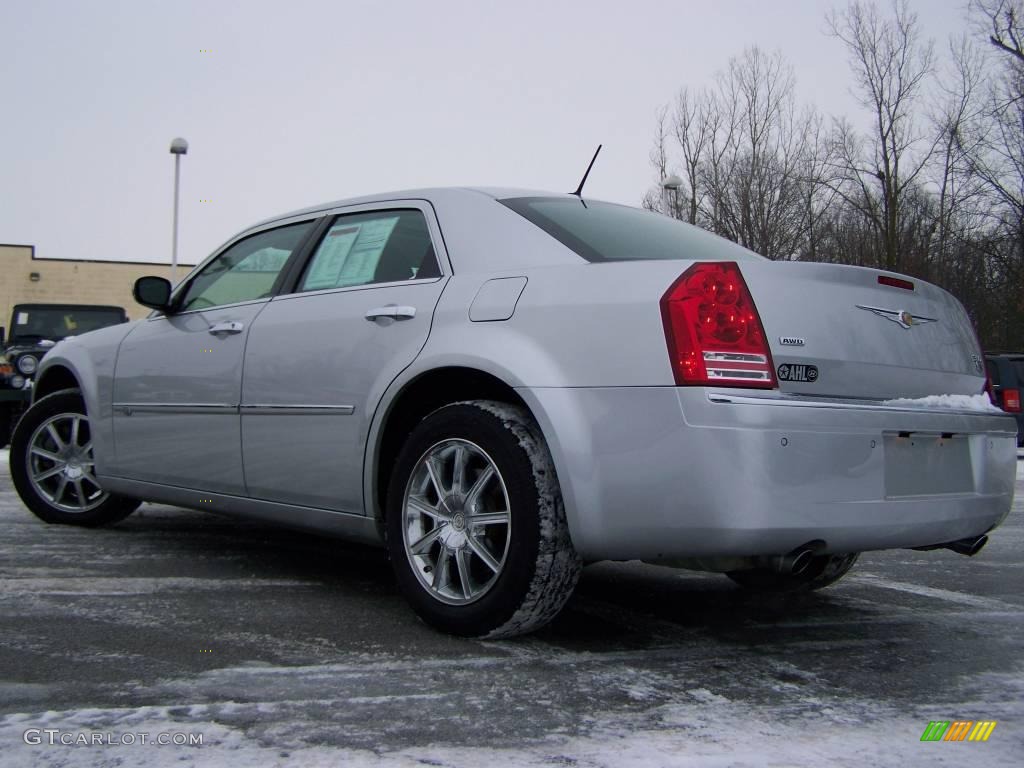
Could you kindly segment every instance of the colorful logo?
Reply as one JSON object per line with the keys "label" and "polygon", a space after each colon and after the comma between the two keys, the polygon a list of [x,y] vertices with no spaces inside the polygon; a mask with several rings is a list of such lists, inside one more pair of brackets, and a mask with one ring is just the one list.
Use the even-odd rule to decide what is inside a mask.
{"label": "colorful logo", "polygon": [[982,742],[988,740],[998,721],[931,721],[925,729],[920,741],[977,741]]}

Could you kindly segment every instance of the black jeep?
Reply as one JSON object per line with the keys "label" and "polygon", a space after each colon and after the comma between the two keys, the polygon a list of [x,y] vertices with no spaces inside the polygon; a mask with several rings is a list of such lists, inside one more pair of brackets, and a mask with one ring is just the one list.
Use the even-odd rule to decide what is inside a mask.
{"label": "black jeep", "polygon": [[6,446],[14,424],[30,403],[32,382],[41,357],[62,338],[129,321],[124,308],[116,306],[66,304],[19,304],[14,306],[11,319],[10,334],[5,343],[4,329],[0,326],[0,447]]}

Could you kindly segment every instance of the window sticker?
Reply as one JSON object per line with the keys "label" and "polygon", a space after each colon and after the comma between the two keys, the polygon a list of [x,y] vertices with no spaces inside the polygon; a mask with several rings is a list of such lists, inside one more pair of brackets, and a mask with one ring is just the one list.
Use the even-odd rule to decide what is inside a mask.
{"label": "window sticker", "polygon": [[64,323],[66,330],[72,331],[77,329],[78,325],[76,321],[72,315],[68,314],[69,315],[64,315]]}
{"label": "window sticker", "polygon": [[291,253],[289,250],[270,247],[266,247],[250,254],[231,269],[237,272],[280,272]]}
{"label": "window sticker", "polygon": [[17,314],[16,325],[24,325],[28,323],[29,319],[29,312],[20,312]]}
{"label": "window sticker", "polygon": [[304,283],[304,290],[314,290],[366,284],[372,281],[382,254],[399,219],[395,216],[356,223],[339,222],[329,230],[315,257],[311,270]]}

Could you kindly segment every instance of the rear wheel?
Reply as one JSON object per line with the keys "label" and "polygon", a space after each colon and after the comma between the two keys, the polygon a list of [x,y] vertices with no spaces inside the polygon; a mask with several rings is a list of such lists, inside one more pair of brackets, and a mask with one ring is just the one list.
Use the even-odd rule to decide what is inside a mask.
{"label": "rear wheel", "polygon": [[725,574],[736,583],[750,590],[762,592],[801,592],[812,591],[826,587],[841,579],[853,567],[859,556],[859,552],[849,554],[823,555],[813,557],[808,565],[798,573],[784,573],[766,568],[760,568],[729,572]]}
{"label": "rear wheel", "polygon": [[97,526],[113,523],[132,513],[140,505],[139,501],[118,496],[104,491],[95,477],[91,431],[84,405],[78,390],[65,390],[40,398],[20,419],[12,436],[9,461],[12,480],[21,499],[36,516],[48,523]]}
{"label": "rear wheel", "polygon": [[413,431],[399,455],[389,486],[386,523],[388,548],[400,589],[422,619],[436,628],[458,635],[494,638],[515,636],[536,630],[555,617],[573,592],[582,564],[571,543],[558,482],[548,449],[535,422],[523,408],[492,401],[469,401],[446,406],[429,415]]}

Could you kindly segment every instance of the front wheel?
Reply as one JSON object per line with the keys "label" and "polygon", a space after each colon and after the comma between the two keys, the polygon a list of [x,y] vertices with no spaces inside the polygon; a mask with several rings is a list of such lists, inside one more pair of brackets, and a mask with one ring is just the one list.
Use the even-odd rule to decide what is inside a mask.
{"label": "front wheel", "polygon": [[798,573],[784,573],[766,568],[760,568],[729,572],[725,574],[736,583],[750,590],[762,592],[804,592],[817,590],[829,586],[845,576],[857,561],[859,553],[823,555],[813,557],[808,565]]}
{"label": "front wheel", "polygon": [[398,456],[388,491],[386,528],[388,548],[400,589],[423,620],[437,628],[457,635],[493,638],[509,637],[534,631],[552,619],[572,595],[582,564],[571,543],[558,481],[549,452],[537,425],[524,408],[492,401],[467,401],[446,406],[429,415],[415,428]]}
{"label": "front wheel", "polygon": [[102,489],[94,474],[93,447],[89,421],[80,393],[76,390],[64,390],[42,398],[32,405],[19,421],[12,436],[9,463],[13,483],[23,502],[36,516],[48,523],[67,524],[92,527],[113,523],[131,514],[139,505],[139,501],[111,494]]}

